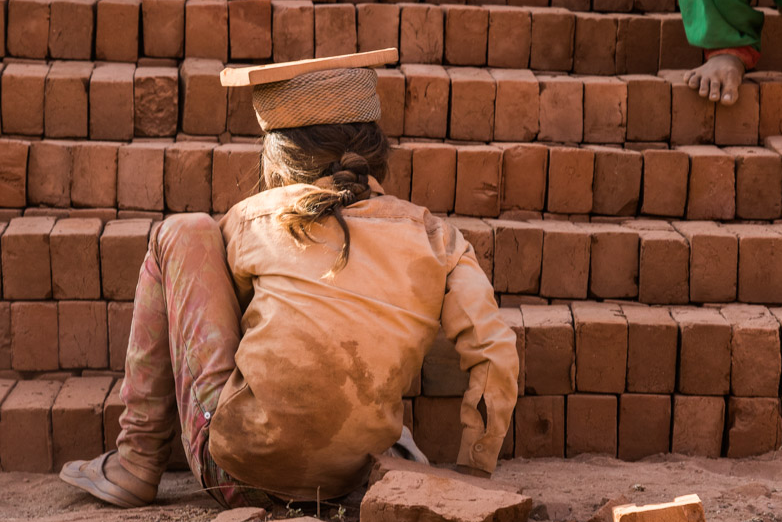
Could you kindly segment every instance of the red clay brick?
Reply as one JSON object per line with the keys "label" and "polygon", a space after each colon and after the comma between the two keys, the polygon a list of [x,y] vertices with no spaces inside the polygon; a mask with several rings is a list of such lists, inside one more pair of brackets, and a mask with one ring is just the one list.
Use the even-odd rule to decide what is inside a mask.
{"label": "red clay brick", "polygon": [[2,9],[0,9],[0,43],[0,57],[4,57],[6,54],[6,30],[7,8],[7,0],[2,0]]}
{"label": "red clay brick", "polygon": [[584,108],[583,141],[590,143],[624,143],[626,136],[627,114],[627,87],[625,83],[615,77],[586,77],[582,79],[584,83],[584,91],[583,100]]}
{"label": "red clay brick", "polygon": [[529,70],[489,69],[489,72],[496,82],[496,106],[494,124],[494,139],[498,141],[531,141],[535,139],[539,129],[539,105],[540,101],[538,81]]}
{"label": "red clay brick", "polygon": [[58,306],[59,344],[59,360],[61,368],[108,368],[107,329],[107,314],[105,301],[59,301]]}
{"label": "red clay brick", "polygon": [[89,98],[89,133],[91,139],[122,140],[129,140],[133,138],[134,124],[133,83],[135,68],[134,64],[104,64],[94,70],[90,81]]}
{"label": "red clay brick", "polygon": [[166,145],[162,143],[151,143],[139,142],[121,146],[118,151],[118,168],[117,197],[119,208],[124,209],[152,210],[163,211],[163,202],[164,157]]}
{"label": "red clay brick", "polygon": [[726,395],[730,388],[731,353],[730,355],[731,328],[727,321],[721,316],[718,310],[709,308],[683,308],[674,307],[671,311],[673,318],[679,326],[680,350],[678,380],[678,392],[690,395]]}
{"label": "red clay brick", "polygon": [[531,17],[529,11],[517,8],[501,6],[487,6],[489,18],[488,23],[487,66],[520,69],[526,69],[529,63],[531,30]]}
{"label": "red clay brick", "polygon": [[531,34],[530,69],[549,71],[570,71],[573,65],[575,22],[575,16],[566,9],[554,8],[545,8],[541,9],[531,9]]}
{"label": "red clay brick", "polygon": [[446,70],[439,65],[401,65],[401,72],[405,75],[406,85],[404,124],[404,135],[434,138],[444,138],[446,134],[448,115],[448,106],[450,90],[450,79]]}
{"label": "red clay brick", "polygon": [[671,397],[666,395],[621,394],[619,401],[619,442],[618,457],[623,460],[635,461],[650,455],[669,452],[671,429]]}
{"label": "red clay brick", "polygon": [[660,42],[660,19],[639,15],[619,15],[617,20],[616,69],[616,74],[656,74],[658,70]]}
{"label": "red clay brick", "polygon": [[642,141],[666,141],[670,139],[671,129],[671,86],[664,79],[655,76],[643,75],[627,75],[618,78],[627,84],[627,140]]}
{"label": "red clay brick", "polygon": [[449,137],[454,140],[477,141],[491,141],[493,135],[496,86],[494,78],[484,69],[467,67],[461,68],[447,68],[451,83],[450,122]]}
{"label": "red clay brick", "polygon": [[399,43],[400,63],[435,64],[442,63],[444,48],[444,15],[440,6],[423,4],[405,4],[401,6]]}
{"label": "red clay brick", "polygon": [[494,143],[503,150],[502,181],[502,194],[501,209],[517,209],[542,211],[545,204],[548,164],[548,148],[539,144],[515,144]]}
{"label": "red clay brick", "polygon": [[636,298],[638,293],[639,241],[637,232],[616,225],[595,223],[584,223],[576,225],[590,235],[590,256],[591,260],[589,278],[589,295],[598,298]]}
{"label": "red clay brick", "polygon": [[99,253],[99,238],[102,228],[101,220],[94,218],[72,218],[59,220],[50,233],[51,266],[53,295],[55,299],[99,299],[101,295]]}
{"label": "red clay brick", "polygon": [[732,329],[731,344],[731,395],[742,397],[779,397],[780,372],[781,368],[779,324],[772,314],[765,307],[739,304],[731,304],[721,309],[721,313],[730,324]]}
{"label": "red clay brick", "polygon": [[593,203],[592,212],[597,214],[612,215],[635,215],[638,207],[641,186],[642,156],[637,152],[600,146],[590,146],[589,149],[595,152],[595,161],[593,187]]}
{"label": "red clay brick", "polygon": [[191,57],[213,59],[223,62],[228,61],[228,2],[224,0],[187,0],[185,7],[185,57]]}
{"label": "red clay brick", "polygon": [[180,79],[183,104],[181,123],[181,130],[186,133],[195,135],[206,134],[216,135],[224,132],[226,127],[227,99],[226,89],[220,85],[219,74],[223,67],[222,61],[192,58],[184,61],[181,67]]}
{"label": "red clay brick", "polygon": [[103,452],[102,413],[105,399],[109,392],[113,381],[111,377],[78,377],[69,379],[63,385],[52,407],[52,428],[54,468],[59,469],[68,461],[80,459],[89,459]]}
{"label": "red clay brick", "polygon": [[185,0],[142,0],[142,27],[144,55],[150,57],[179,58],[183,56],[185,29]]}
{"label": "red clay brick", "polygon": [[472,244],[476,257],[480,266],[484,271],[489,281],[493,281],[494,245],[494,233],[491,227],[484,221],[476,218],[462,217],[453,217],[445,218],[448,223],[458,228],[466,240]]}
{"label": "red clay brick", "polygon": [[75,144],[72,154],[73,158],[71,194],[72,205],[80,207],[115,207],[117,202],[117,155],[118,145],[114,143],[93,141]]}
{"label": "red clay brick", "polygon": [[543,232],[542,270],[541,276],[540,295],[546,297],[584,299],[587,295],[589,272],[589,256],[590,240],[589,233],[569,222],[549,220],[529,222],[534,226],[542,228]]}
{"label": "red clay brick", "polygon": [[231,0],[228,4],[230,51],[231,59],[262,59],[271,57],[272,51],[271,4],[270,0]]}
{"label": "red clay brick", "polygon": [[272,26],[273,56],[274,62],[283,62],[313,58],[315,50],[314,23],[314,8],[311,1],[272,1]]}
{"label": "red clay brick", "polygon": [[[49,65],[41,63],[30,64],[24,63],[10,63],[3,70],[1,86],[2,94],[2,129],[4,134],[44,135],[44,102],[45,80],[49,70]],[[13,0],[10,4],[36,4],[35,0]]]}
{"label": "red clay brick", "polygon": [[494,220],[489,222],[494,230],[494,287],[497,292],[526,293],[537,294],[540,287],[540,282],[543,240],[543,231],[541,227],[522,222],[499,220]]}
{"label": "red clay brick", "polygon": [[722,150],[735,158],[736,166],[736,217],[743,219],[757,219],[770,220],[779,218],[782,213],[782,158],[776,153],[764,148],[756,147],[730,147]]}
{"label": "red clay brick", "polygon": [[769,136],[773,136],[782,134],[782,73],[776,71],[772,72],[751,72],[746,77],[759,84],[759,103],[763,110],[759,111],[759,138],[762,140]]}
{"label": "red clay brick", "polygon": [[514,456],[526,458],[556,457],[560,458],[564,457],[565,441],[565,401],[563,396],[528,396],[519,398],[515,414],[516,441]]}
{"label": "red clay brick", "polygon": [[580,143],[583,137],[584,119],[584,85],[582,79],[566,76],[538,76],[540,91],[539,128],[538,141],[571,142]]}
{"label": "red clay brick", "polygon": [[17,381],[9,379],[0,379],[0,407],[8,396],[15,385]]}
{"label": "red clay brick", "polygon": [[61,138],[65,137],[76,138],[84,138],[88,136],[88,88],[93,66],[92,62],[67,62],[53,62],[46,79],[44,111],[45,133],[47,137]]}
{"label": "red clay brick", "polygon": [[460,438],[462,429],[459,415],[462,398],[440,398],[418,397],[414,399],[414,427],[413,432],[416,443],[432,463],[438,463],[455,462],[459,450]]}
{"label": "red clay brick", "polygon": [[136,62],[138,58],[139,40],[139,24],[141,0],[98,0],[97,4],[96,25],[95,54],[98,60],[117,62]]}
{"label": "red clay brick", "polygon": [[549,182],[547,208],[548,212],[565,213],[588,213],[592,210],[593,202],[592,190],[594,171],[594,152],[590,150],[561,147],[552,147],[549,151]]}
{"label": "red clay brick", "polygon": [[604,393],[622,393],[625,388],[627,357],[627,336],[628,326],[619,306],[615,304],[587,302],[574,302],[572,306],[576,343],[576,387],[578,391]]}
{"label": "red clay brick", "polygon": [[84,208],[80,209],[70,209],[67,217],[84,219],[95,218],[99,219],[104,224],[109,221],[116,219],[117,213],[117,209],[99,208],[95,209],[89,208]]}
{"label": "red clay brick", "polygon": [[7,48],[9,55],[23,58],[46,59],[48,51],[49,30],[50,22],[50,0],[8,0],[8,11]]}
{"label": "red clay brick", "polygon": [[125,367],[125,358],[128,344],[133,312],[133,302],[109,302],[107,308],[108,330],[109,366],[112,370],[122,371]]}
{"label": "red clay brick", "polygon": [[685,145],[712,143],[714,139],[715,115],[715,104],[699,96],[697,91],[690,88],[683,80],[684,71],[680,70],[660,71],[659,76],[670,82],[672,94],[671,115],[671,143]]}
{"label": "red clay brick", "polygon": [[229,89],[227,94],[228,102],[227,108],[226,127],[227,131],[233,135],[242,135],[258,137],[261,131],[257,119],[255,112],[252,106],[252,86],[246,86],[242,87],[236,87]]}
{"label": "red clay brick", "polygon": [[245,144],[226,144],[215,148],[213,154],[212,187],[212,207],[214,212],[226,212],[236,203],[258,192],[260,180],[259,164],[260,160],[260,146]]}
{"label": "red clay brick", "polygon": [[62,207],[67,207],[71,205],[70,190],[72,180],[72,148],[73,142],[45,140],[33,142],[30,147],[28,170],[28,203],[34,205],[42,205]]}
{"label": "red clay brick", "polygon": [[167,147],[165,153],[164,187],[166,206],[169,210],[176,212],[209,212],[211,206],[212,186],[212,160],[214,144],[194,142],[180,142]]}
{"label": "red clay brick", "polygon": [[672,12],[676,10],[676,5],[675,0],[634,0],[633,5],[634,10],[644,12]]}
{"label": "red clay brick", "polygon": [[770,262],[782,246],[782,237],[771,228],[757,225],[733,225],[725,227],[731,232],[738,236],[739,248],[738,301],[749,303],[782,303],[782,267],[778,263]]}
{"label": "red clay brick", "polygon": [[774,70],[779,71],[782,67],[782,54],[775,44],[779,39],[782,32],[782,18],[779,14],[776,9],[763,8],[762,11],[764,15],[764,24],[761,41],[761,46],[765,45],[763,53],[756,67],[761,70]]}
{"label": "red clay brick", "polygon": [[736,103],[730,107],[720,103],[716,104],[715,119],[715,132],[714,143],[721,145],[757,145],[759,129],[759,89],[757,84],[746,82],[739,86],[739,97]]}
{"label": "red clay brick", "polygon": [[51,297],[52,293],[50,274],[49,243],[49,236],[56,219],[48,217],[25,217],[16,218],[11,221],[2,237],[2,270],[4,299],[46,299]]}
{"label": "red clay brick", "polygon": [[27,177],[27,163],[29,147],[29,143],[24,141],[1,139],[0,144],[0,207],[26,207]]}
{"label": "red clay brick", "polygon": [[357,48],[356,8],[351,4],[319,4],[314,7],[315,58],[355,53]]}
{"label": "red clay brick", "polygon": [[495,217],[499,214],[500,206],[500,186],[502,151],[496,147],[488,146],[458,146],[457,151],[457,163],[456,192],[454,209],[457,214],[476,216]]}
{"label": "red clay brick", "polygon": [[435,143],[407,143],[402,147],[412,149],[412,176],[411,199],[413,203],[427,207],[432,212],[452,212],[454,204],[456,175],[456,149],[451,145]]}
{"label": "red clay brick", "polygon": [[380,100],[381,110],[381,117],[378,123],[387,136],[401,136],[404,131],[405,99],[405,76],[397,69],[377,69],[378,81],[376,89]]}
{"label": "red clay brick", "polygon": [[683,217],[687,198],[687,191],[689,175],[689,157],[683,151],[647,150],[643,152],[644,165],[643,186],[643,200],[641,211],[644,214]]}
{"label": "red clay brick", "polygon": [[62,384],[56,381],[19,381],[0,407],[0,458],[4,471],[20,471],[44,473],[53,471],[52,445],[52,420],[51,409]]}
{"label": "red clay brick", "polygon": [[623,305],[622,310],[628,325],[627,388],[627,392],[669,394],[674,391],[676,372],[678,333],[678,327],[671,317],[667,308],[632,305]]}
{"label": "red clay brick", "polygon": [[389,151],[388,172],[382,185],[386,194],[391,195],[404,200],[409,200],[411,193],[412,161],[412,150],[399,147],[391,147]]}
{"label": "red clay brick", "polygon": [[[0,301],[0,370],[10,370],[12,366],[11,324],[10,302],[6,302]],[[3,394],[3,387],[0,383],[0,405],[2,404]],[[0,226],[1,230],[5,226]]]}
{"label": "red clay brick", "polygon": [[58,340],[57,303],[49,301],[40,302],[16,301],[11,304],[12,367],[16,370],[23,371],[42,371],[58,369]]}
{"label": "red clay brick", "polygon": [[757,399],[730,397],[728,401],[727,452],[727,458],[740,458],[764,454],[778,449],[780,437],[782,433],[782,419],[780,419],[780,402],[778,398],[761,398]]}
{"label": "red clay brick", "polygon": [[134,298],[139,271],[147,250],[147,242],[151,224],[150,220],[120,220],[107,223],[100,239],[101,262],[103,295],[105,299],[116,300],[130,300]]}
{"label": "red clay brick", "polygon": [[710,397],[675,395],[674,399],[673,428],[671,451],[677,453],[715,458],[719,457],[721,452],[725,414],[725,401],[723,397]]}
{"label": "red clay brick", "polygon": [[727,302],[734,301],[736,297],[736,292],[738,261],[738,243],[735,235],[718,226],[713,222],[680,222],[675,224],[676,230],[688,240],[690,251],[690,301],[699,303],[714,302]]}
{"label": "red clay brick", "polygon": [[572,393],[575,388],[575,345],[573,323],[570,309],[563,305],[521,305],[525,338],[525,380],[524,393],[534,395],[560,395]]}
{"label": "red clay brick", "polygon": [[443,6],[445,18],[444,53],[445,62],[452,65],[462,65],[481,66],[486,64],[489,17],[489,11],[483,7],[455,5]]}
{"label": "red clay brick", "polygon": [[567,396],[567,441],[566,454],[568,458],[585,453],[596,453],[617,456],[617,400],[616,396],[575,394]]}
{"label": "red clay brick", "polygon": [[[134,132],[136,136],[156,137],[161,136],[172,136],[176,134],[178,117],[178,70],[173,67],[138,67],[135,72],[134,79]],[[159,3],[168,2],[174,3],[179,0],[143,0],[145,4],[150,1]],[[212,109],[219,112],[221,107],[213,107]]]}
{"label": "red clay brick", "polygon": [[461,397],[468,388],[470,374],[460,368],[460,357],[453,343],[446,338],[444,333],[441,329],[424,359],[421,373],[422,387],[422,393],[428,397]]}
{"label": "red clay brick", "polygon": [[119,424],[119,418],[124,410],[125,406],[120,396],[120,390],[123,383],[123,379],[118,379],[114,384],[105,400],[103,404],[102,416],[103,420],[103,442],[105,451],[110,451],[117,448],[116,441],[121,430]]}
{"label": "red clay brick", "polygon": [[685,304],[689,302],[689,250],[688,245],[684,238],[675,232],[659,230],[639,231],[640,243],[639,286],[639,301],[649,304]]}
{"label": "red clay brick", "polygon": [[358,51],[363,52],[394,47],[399,49],[400,6],[393,4],[385,4],[368,3],[356,5],[357,17],[357,37]]}
{"label": "red clay brick", "polygon": [[735,218],[735,163],[732,157],[715,146],[689,146],[678,148],[690,156],[690,172],[687,211],[687,220],[703,219],[727,220]]}
{"label": "red clay brick", "polygon": [[526,338],[523,317],[518,306],[513,308],[500,308],[499,312],[501,320],[513,331],[516,337],[516,345],[519,362],[518,391],[518,395],[523,395],[525,388],[526,360],[526,353],[525,340]]}
{"label": "red clay brick", "polygon": [[92,47],[94,31],[96,0],[52,0],[50,6],[49,40],[48,45],[49,57],[59,59],[90,60],[92,53]]}
{"label": "red clay brick", "polygon": [[665,14],[653,15],[654,18],[659,18],[661,23],[660,44],[660,69],[691,69],[700,65],[703,61],[703,53],[701,49],[697,47],[691,46],[687,40],[682,19],[680,14]]}
{"label": "red clay brick", "polygon": [[573,72],[578,74],[613,75],[616,69],[617,21],[615,16],[590,13],[577,13],[576,18]]}

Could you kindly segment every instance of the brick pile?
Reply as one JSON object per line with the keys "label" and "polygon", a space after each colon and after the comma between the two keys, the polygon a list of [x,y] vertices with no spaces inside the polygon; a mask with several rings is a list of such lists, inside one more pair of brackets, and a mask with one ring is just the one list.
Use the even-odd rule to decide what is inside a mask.
{"label": "brick pile", "polygon": [[[114,447],[122,405],[119,396],[136,282],[151,231],[161,219],[174,212],[208,212],[217,219],[238,201],[260,190],[258,130],[247,89],[223,90],[217,76],[223,66],[276,62],[391,47],[400,49],[400,62],[378,70],[383,128],[392,141],[386,192],[427,207],[456,226],[471,243],[516,337],[521,366],[520,395],[502,456],[543,457],[598,452],[630,460],[661,452],[734,457],[760,454],[782,446],[780,399],[782,295],[782,109],[782,19],[768,0],[757,1],[766,14],[761,71],[748,74],[732,109],[701,100],[681,81],[682,71],[702,63],[702,51],[688,47],[674,0],[496,0],[450,5],[431,3],[315,3],[305,0],[0,0],[0,221],[0,470],[55,471],[65,460],[90,457]],[[440,334],[404,399],[404,421],[433,462],[453,462],[458,450],[460,398],[468,382],[452,345]],[[185,462],[178,443],[175,465]],[[68,436],[79,425],[79,442]]]}

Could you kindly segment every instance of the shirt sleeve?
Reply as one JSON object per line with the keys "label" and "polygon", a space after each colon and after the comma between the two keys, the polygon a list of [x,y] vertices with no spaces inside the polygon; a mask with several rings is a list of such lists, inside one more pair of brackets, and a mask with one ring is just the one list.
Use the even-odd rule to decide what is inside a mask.
{"label": "shirt sleeve", "polygon": [[219,225],[222,232],[226,248],[227,261],[231,272],[238,301],[242,312],[246,310],[254,294],[252,275],[246,269],[243,263],[242,249],[244,233],[244,228],[246,224],[243,205],[237,204],[221,219]]}
{"label": "shirt sleeve", "polygon": [[760,51],[761,33],[764,21],[764,14],[750,6],[748,0],[681,0],[679,3],[686,34],[690,44],[694,46],[709,49],[735,48],[749,46]]}
{"label": "shirt sleeve", "polygon": [[[496,467],[497,459],[510,424],[512,413],[517,401],[519,364],[515,334],[501,319],[494,297],[493,288],[478,263],[472,247],[458,231],[451,230],[449,235],[453,244],[447,247],[453,254],[455,262],[447,277],[441,320],[443,329],[447,337],[456,342],[456,349],[460,356],[461,369],[469,371],[469,384],[461,405],[461,419],[463,430],[457,464],[471,467],[491,473]],[[482,399],[486,409],[486,424],[477,407]]]}

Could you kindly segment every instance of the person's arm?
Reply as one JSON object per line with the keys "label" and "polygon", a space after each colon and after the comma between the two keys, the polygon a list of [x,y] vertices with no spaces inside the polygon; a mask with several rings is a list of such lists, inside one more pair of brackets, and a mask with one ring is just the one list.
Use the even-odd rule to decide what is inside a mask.
{"label": "person's arm", "polygon": [[730,54],[739,58],[747,70],[754,68],[760,58],[761,42],[761,33],[764,21],[764,14],[750,6],[747,0],[680,0],[680,7],[686,34],[690,44],[704,49],[706,59],[722,54]]}
{"label": "person's arm", "polygon": [[[469,385],[462,402],[461,415],[463,430],[457,464],[462,471],[493,473],[499,453],[509,427],[512,413],[517,401],[519,364],[515,334],[500,318],[492,287],[478,263],[471,246],[455,228],[448,235],[454,264],[446,279],[446,289],[441,316],[441,323],[447,338],[455,340],[462,370],[469,370]],[[487,423],[477,408],[482,399],[485,405]]]}
{"label": "person's arm", "polygon": [[243,229],[245,225],[243,205],[237,204],[221,219],[219,225],[221,229],[226,247],[227,262],[233,278],[235,289],[242,313],[246,310],[254,294],[254,289],[251,275],[243,268],[242,261]]}

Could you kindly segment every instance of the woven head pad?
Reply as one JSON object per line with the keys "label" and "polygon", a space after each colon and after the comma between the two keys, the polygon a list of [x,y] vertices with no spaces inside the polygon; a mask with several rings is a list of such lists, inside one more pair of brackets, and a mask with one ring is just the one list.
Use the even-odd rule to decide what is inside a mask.
{"label": "woven head pad", "polygon": [[351,68],[349,69],[333,69],[302,74],[291,79],[272,83],[255,85],[253,92],[253,105],[262,130],[266,132],[276,129],[299,127],[320,124],[336,124],[377,121],[380,117],[380,102],[376,92],[377,76],[374,70],[365,68]]}

